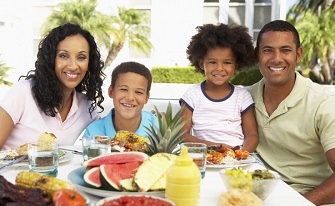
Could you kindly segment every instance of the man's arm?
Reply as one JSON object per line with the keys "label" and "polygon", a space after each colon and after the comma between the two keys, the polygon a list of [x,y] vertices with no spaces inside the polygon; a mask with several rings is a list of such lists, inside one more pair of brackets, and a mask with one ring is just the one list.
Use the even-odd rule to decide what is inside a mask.
{"label": "man's arm", "polygon": [[[308,200],[317,205],[327,204],[331,203],[335,203],[335,173],[332,174],[332,175],[327,178],[324,182],[313,190],[309,192],[304,195]],[[332,170],[335,171],[335,148],[332,149],[326,152],[326,156],[329,164]]]}

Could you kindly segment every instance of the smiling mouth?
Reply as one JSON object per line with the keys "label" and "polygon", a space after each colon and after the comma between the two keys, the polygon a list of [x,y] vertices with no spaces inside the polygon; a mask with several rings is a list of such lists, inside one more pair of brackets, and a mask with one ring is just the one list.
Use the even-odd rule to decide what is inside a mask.
{"label": "smiling mouth", "polygon": [[284,67],[270,67],[270,70],[273,71],[280,71],[284,70]]}
{"label": "smiling mouth", "polygon": [[79,75],[80,74],[69,73],[65,73],[67,77],[71,78],[69,79],[74,79],[78,77]]}
{"label": "smiling mouth", "polygon": [[129,104],[121,103],[121,105],[123,105],[125,107],[130,108],[134,108],[136,106],[134,105]]}

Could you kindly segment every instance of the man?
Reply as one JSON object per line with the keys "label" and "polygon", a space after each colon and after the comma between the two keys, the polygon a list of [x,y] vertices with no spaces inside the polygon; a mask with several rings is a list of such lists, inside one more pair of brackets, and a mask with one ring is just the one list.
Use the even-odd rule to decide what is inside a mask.
{"label": "man", "polygon": [[300,45],[299,35],[296,29],[287,21],[276,20],[265,25],[261,30],[258,36],[256,50],[263,79],[249,88],[255,102],[256,119],[258,124],[259,140],[257,151],[267,167],[279,172],[282,179],[316,205],[335,203],[335,160],[335,95],[323,86],[316,84],[300,75],[295,69],[297,63],[301,60],[303,51]]}

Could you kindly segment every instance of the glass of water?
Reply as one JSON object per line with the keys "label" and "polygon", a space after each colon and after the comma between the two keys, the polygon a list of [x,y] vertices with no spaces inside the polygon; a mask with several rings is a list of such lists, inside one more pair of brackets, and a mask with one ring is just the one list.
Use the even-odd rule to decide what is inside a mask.
{"label": "glass of water", "polygon": [[40,142],[36,143],[32,143],[28,144],[28,161],[29,169],[31,172],[35,172],[50,175],[56,177],[58,172],[59,160],[59,145],[56,143],[45,143]]}
{"label": "glass of water", "polygon": [[201,173],[202,178],[204,178],[205,174],[206,167],[207,149],[207,145],[203,143],[186,142],[181,144],[181,148],[184,146],[186,146],[188,151],[188,154],[190,158],[193,158],[193,162],[197,165]]}
{"label": "glass of water", "polygon": [[101,136],[86,136],[82,138],[83,154],[84,161],[85,161],[98,156],[112,152],[111,151],[111,147],[110,142],[111,138],[108,136],[103,136],[99,135]]}

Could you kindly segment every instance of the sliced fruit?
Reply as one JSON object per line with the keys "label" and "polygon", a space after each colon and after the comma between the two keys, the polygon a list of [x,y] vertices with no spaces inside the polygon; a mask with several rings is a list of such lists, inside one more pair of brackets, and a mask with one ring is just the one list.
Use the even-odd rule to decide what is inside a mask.
{"label": "sliced fruit", "polygon": [[137,191],[138,189],[134,182],[134,178],[132,177],[133,178],[129,178],[121,180],[120,179],[119,185],[120,183],[120,189],[123,191],[129,191],[134,192],[132,191]]}
{"label": "sliced fruit", "polygon": [[170,167],[170,166],[174,164],[174,160],[175,160],[177,156],[172,154],[164,153],[158,153],[148,158],[138,169],[135,175],[134,180],[134,181],[138,187],[140,192],[145,192],[149,190],[154,184]]}
{"label": "sliced fruit", "polygon": [[166,173],[164,173],[150,188],[149,190],[152,191],[158,191],[165,190],[166,186]]}
{"label": "sliced fruit", "polygon": [[128,152],[118,153],[120,152],[111,153],[93,158],[82,163],[83,166],[99,166],[103,164],[119,164],[133,162],[144,162],[148,157],[148,155],[144,153],[140,152],[134,152]]}
{"label": "sliced fruit", "polygon": [[121,180],[133,177],[139,167],[142,163],[143,162],[127,162],[129,163],[117,164],[104,164],[100,165],[100,180],[102,184],[102,185],[105,189],[116,190],[120,190],[120,180]]}
{"label": "sliced fruit", "polygon": [[83,177],[84,181],[89,185],[97,188],[101,187],[100,174],[100,168],[98,167],[94,167],[85,172],[84,176]]}

